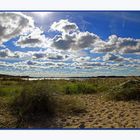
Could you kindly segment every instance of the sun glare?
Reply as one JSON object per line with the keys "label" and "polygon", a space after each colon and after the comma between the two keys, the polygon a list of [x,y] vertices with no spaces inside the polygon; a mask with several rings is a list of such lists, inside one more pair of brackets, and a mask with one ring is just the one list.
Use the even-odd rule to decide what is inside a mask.
{"label": "sun glare", "polygon": [[34,15],[40,17],[38,18],[42,18],[42,19],[51,14],[51,12],[34,12]]}

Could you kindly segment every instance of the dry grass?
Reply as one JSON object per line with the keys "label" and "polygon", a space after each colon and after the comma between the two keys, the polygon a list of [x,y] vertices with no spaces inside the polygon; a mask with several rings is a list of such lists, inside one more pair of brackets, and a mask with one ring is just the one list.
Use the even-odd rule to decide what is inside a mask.
{"label": "dry grass", "polygon": [[8,128],[16,127],[21,128],[25,127],[27,128],[31,127],[48,128],[57,128],[55,127],[64,128],[102,128],[100,127],[109,128],[140,127],[139,116],[140,116],[139,111],[140,106],[139,102],[140,96],[140,88],[139,79],[133,78],[106,78],[98,79],[98,78],[81,81],[73,80],[68,81],[64,80],[50,80],[34,81],[12,80],[0,80],[0,127],[3,128],[5,127]]}

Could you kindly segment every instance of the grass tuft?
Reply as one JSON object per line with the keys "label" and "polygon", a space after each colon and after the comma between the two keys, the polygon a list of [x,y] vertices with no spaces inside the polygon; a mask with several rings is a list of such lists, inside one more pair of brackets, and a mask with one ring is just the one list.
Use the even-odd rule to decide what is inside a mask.
{"label": "grass tuft", "polygon": [[64,90],[65,94],[89,94],[96,93],[96,90],[93,84],[87,83],[85,82],[81,83],[83,82],[79,83],[70,83],[70,84],[65,86],[65,92]]}
{"label": "grass tuft", "polygon": [[109,90],[107,94],[105,94],[105,98],[111,100],[122,100],[126,101],[133,100],[140,100],[140,81],[138,80],[129,80],[125,82],[117,86],[116,86]]}

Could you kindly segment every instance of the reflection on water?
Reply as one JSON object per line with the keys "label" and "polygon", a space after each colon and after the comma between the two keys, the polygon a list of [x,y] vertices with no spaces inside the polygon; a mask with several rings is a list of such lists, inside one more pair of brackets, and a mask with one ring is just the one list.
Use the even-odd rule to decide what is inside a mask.
{"label": "reflection on water", "polygon": [[83,78],[78,78],[68,77],[70,78],[60,77],[61,78],[57,77],[55,78],[54,76],[53,78],[51,77],[49,78],[22,78],[23,80],[27,80],[31,81],[36,80],[81,80],[90,79],[85,77]]}

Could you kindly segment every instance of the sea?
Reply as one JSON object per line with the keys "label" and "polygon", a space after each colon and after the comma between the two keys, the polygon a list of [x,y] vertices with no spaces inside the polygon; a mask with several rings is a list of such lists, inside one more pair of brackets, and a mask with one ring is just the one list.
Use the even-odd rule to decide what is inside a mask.
{"label": "sea", "polygon": [[30,78],[21,78],[24,80],[34,81],[35,80],[78,80],[83,81],[81,80],[91,79],[88,77],[83,77],[85,78],[81,77],[66,77],[68,78],[62,77],[51,77],[43,78],[45,77],[42,78],[38,77],[40,78],[36,77],[32,77]]}

